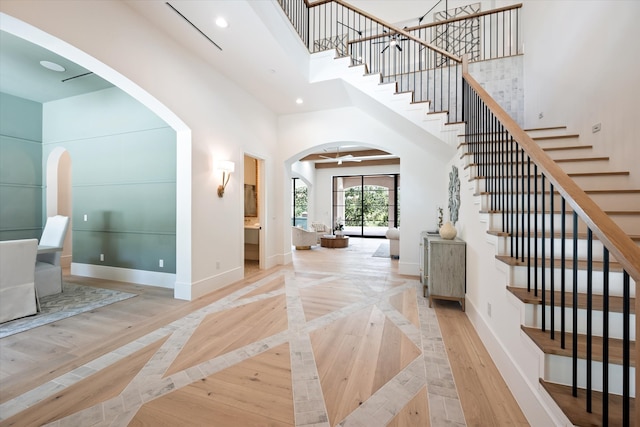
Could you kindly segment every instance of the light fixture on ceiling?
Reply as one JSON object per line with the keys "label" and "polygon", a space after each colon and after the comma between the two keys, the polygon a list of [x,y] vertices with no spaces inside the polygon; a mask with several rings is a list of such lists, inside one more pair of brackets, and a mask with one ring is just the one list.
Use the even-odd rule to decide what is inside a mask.
{"label": "light fixture on ceiling", "polygon": [[301,98],[297,98],[295,102],[297,102],[295,103],[299,105],[303,104],[303,99]]}
{"label": "light fixture on ceiling", "polygon": [[43,67],[52,71],[59,72],[63,72],[67,70],[61,65],[50,61],[42,60],[44,61],[40,61],[40,65]]}
{"label": "light fixture on ceiling", "polygon": [[218,160],[215,165],[215,169],[218,171],[222,171],[222,184],[217,187],[217,193],[219,197],[223,197],[226,186],[228,183],[231,173],[234,172],[235,166],[234,161],[222,160]]}
{"label": "light fixture on ceiling", "polygon": [[228,23],[226,19],[222,17],[217,17],[215,22],[218,27],[222,28],[226,28],[228,27]]}

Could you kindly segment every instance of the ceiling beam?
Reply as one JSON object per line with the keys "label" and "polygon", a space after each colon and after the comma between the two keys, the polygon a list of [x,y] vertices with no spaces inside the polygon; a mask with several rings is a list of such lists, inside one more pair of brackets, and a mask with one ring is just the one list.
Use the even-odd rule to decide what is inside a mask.
{"label": "ceiling beam", "polygon": [[340,166],[337,162],[319,163],[315,163],[315,169],[334,168],[357,167],[371,166],[390,165],[400,165],[400,158],[391,158],[389,159],[363,160],[360,162],[344,161]]}
{"label": "ceiling beam", "polygon": [[[392,154],[385,151],[376,149],[371,149],[369,150],[343,151],[339,153],[340,157],[348,155],[355,157],[385,156]],[[327,160],[326,157],[335,157],[336,153],[332,152],[327,152],[325,153],[316,153],[310,154],[300,159],[300,161],[310,161]]]}

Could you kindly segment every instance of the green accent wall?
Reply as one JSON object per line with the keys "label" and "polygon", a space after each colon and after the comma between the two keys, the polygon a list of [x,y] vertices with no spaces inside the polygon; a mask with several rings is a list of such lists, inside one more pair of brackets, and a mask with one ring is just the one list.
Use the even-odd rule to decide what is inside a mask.
{"label": "green accent wall", "polygon": [[43,198],[42,173],[42,104],[13,96],[5,93],[0,93],[0,240],[40,238],[42,227]]}
{"label": "green accent wall", "polygon": [[[68,151],[71,157],[73,262],[169,273],[175,273],[176,257],[176,135],[174,130],[144,106],[117,88],[111,88],[88,94],[45,103],[43,107],[43,166],[52,151],[60,147]],[[164,263],[164,268],[159,267],[160,258]],[[104,261],[100,261],[100,254],[104,254]]]}

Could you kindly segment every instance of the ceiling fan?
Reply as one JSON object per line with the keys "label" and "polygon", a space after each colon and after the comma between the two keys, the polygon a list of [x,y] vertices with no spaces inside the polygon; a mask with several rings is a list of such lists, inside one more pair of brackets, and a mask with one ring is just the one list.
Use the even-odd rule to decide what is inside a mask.
{"label": "ceiling fan", "polygon": [[[393,47],[397,48],[401,53],[402,49],[399,43],[409,40],[408,38],[402,36],[398,33],[393,33],[391,34],[387,34],[388,40],[379,41],[377,42],[372,42],[372,44],[388,44],[381,50],[380,54],[384,53],[389,47]],[[382,32],[387,33],[387,31],[385,30]]]}
{"label": "ceiling fan", "polygon": [[[318,156],[324,159],[333,160],[337,161],[337,164],[340,165],[345,161],[352,162],[361,162],[360,158],[355,160],[351,154],[340,155],[340,147],[337,147],[335,156],[320,155]],[[324,149],[325,152],[328,152],[328,149]]]}

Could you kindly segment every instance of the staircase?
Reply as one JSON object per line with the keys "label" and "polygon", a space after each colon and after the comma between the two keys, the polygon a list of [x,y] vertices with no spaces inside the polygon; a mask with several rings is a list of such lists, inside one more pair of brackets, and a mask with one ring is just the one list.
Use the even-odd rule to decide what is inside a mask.
{"label": "staircase", "polygon": [[[591,411],[587,411],[584,385],[586,381],[585,374],[579,374],[577,397],[573,397],[571,376],[573,339],[572,312],[574,301],[571,292],[565,298],[563,309],[562,294],[556,290],[552,303],[550,291],[545,289],[544,303],[541,291],[536,292],[526,285],[529,278],[527,263],[537,265],[538,286],[541,285],[542,265],[550,266],[550,256],[530,260],[525,247],[525,261],[510,254],[511,236],[518,240],[529,233],[526,226],[514,233],[502,233],[502,215],[512,213],[491,208],[491,197],[498,192],[486,191],[484,177],[479,174],[480,165],[473,160],[474,154],[468,150],[469,144],[463,140],[458,147],[462,166],[468,179],[480,212],[488,223],[487,233],[497,239],[496,258],[508,273],[507,291],[520,301],[523,315],[522,331],[544,354],[544,372],[549,372],[545,378],[540,378],[540,383],[573,424],[579,426],[603,426],[602,399],[602,366],[604,344],[601,330],[592,339],[593,363],[599,366],[592,372],[595,391],[592,396]],[[566,128],[561,127],[550,129],[531,129],[526,132],[558,163],[568,175],[573,177],[601,208],[611,216],[636,244],[640,246],[640,189],[627,188],[628,171],[611,170],[608,166],[608,157],[595,155],[591,146],[581,145],[579,135],[566,133]],[[618,381],[611,381],[608,414],[609,425],[623,425],[624,402],[622,398],[623,374],[623,274],[619,264],[610,262],[609,296],[609,337],[607,341],[609,377]],[[583,371],[587,355],[586,317],[587,313],[587,232],[579,232],[577,236],[578,260],[578,355],[577,363]],[[602,325],[603,289],[603,245],[595,239],[592,243],[592,269],[596,272],[591,285],[597,292],[593,297],[592,318],[597,325]],[[551,246],[551,236],[554,235],[556,252],[555,263],[559,263],[561,211],[546,209],[541,215],[546,216],[545,224],[550,224],[550,215],[555,215],[554,229],[538,230],[532,236],[538,248]],[[538,191],[530,195],[540,207],[545,196],[547,209],[553,196],[555,207],[559,207],[561,197],[557,191],[552,196]],[[573,271],[573,253],[569,251],[565,274],[565,283],[571,283]],[[630,351],[631,379],[635,369],[635,333],[631,333]],[[564,326],[557,320],[553,326],[554,335],[551,339],[550,313],[553,309],[556,320],[565,312]],[[630,286],[630,312],[635,316],[635,286]],[[573,248],[573,234],[565,232],[565,247]],[[560,284],[562,272],[555,272],[554,282]],[[629,402],[631,412],[635,412],[635,398]],[[506,197],[522,197],[521,193],[506,194]],[[546,283],[551,281],[550,273],[546,272]],[[543,331],[542,317],[544,317],[547,331]],[[572,215],[571,209],[565,209],[566,216]],[[563,344],[562,331],[563,327],[565,331]]]}
{"label": "staircase", "polygon": [[[316,41],[304,38],[315,31],[299,32],[312,53],[310,79],[314,81],[340,78],[361,92],[452,146],[457,145],[460,159],[453,163],[464,169],[481,221],[486,224],[486,240],[494,244],[497,269],[505,273],[506,282],[500,286],[518,314],[511,319],[519,324],[518,353],[531,350],[525,362],[515,361],[511,367],[521,383],[527,383],[530,389],[520,394],[539,400],[528,409],[549,411],[558,423],[582,426],[640,426],[640,415],[635,408],[635,374],[636,282],[640,280],[640,190],[631,186],[630,171],[610,169],[608,157],[594,152],[593,147],[580,142],[580,136],[560,127],[523,131],[467,72],[467,64],[462,65],[462,93],[458,94],[458,84],[449,78],[459,59],[412,36],[412,29],[399,29],[337,0],[321,3],[328,8],[316,16],[340,16],[338,24],[351,30],[339,37],[326,33]],[[379,63],[378,56],[364,56],[374,42],[390,34],[398,34],[417,46],[417,51],[431,51],[436,59],[427,61],[427,69],[411,69],[408,73],[415,80],[418,73],[427,80],[439,70],[439,81],[455,91],[453,98],[421,88],[405,88],[406,77],[378,72],[396,63]],[[293,19],[289,0],[278,0],[294,25],[297,18],[303,21],[301,28],[315,27],[313,6]],[[528,378],[527,367],[540,374],[533,385]],[[346,40],[340,47],[326,44],[334,40]],[[372,32],[360,31],[362,22]],[[439,101],[429,102],[429,96],[441,97]],[[511,348],[501,351],[510,359]],[[318,44],[324,52],[315,53]],[[321,19],[325,31],[330,27]],[[450,116],[447,106],[456,111]],[[479,244],[474,250],[483,251]]]}

